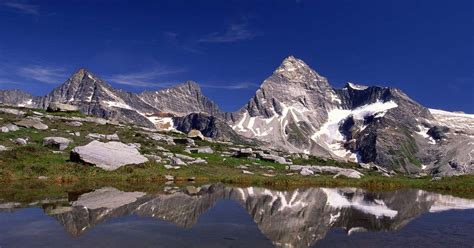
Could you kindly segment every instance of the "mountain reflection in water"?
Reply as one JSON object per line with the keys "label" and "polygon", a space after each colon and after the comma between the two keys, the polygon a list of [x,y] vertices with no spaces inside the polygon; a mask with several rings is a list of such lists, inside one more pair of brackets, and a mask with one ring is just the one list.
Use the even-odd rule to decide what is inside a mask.
{"label": "mountain reflection in water", "polygon": [[[309,247],[324,239],[330,230],[334,228],[344,229],[348,236],[356,232],[389,231],[397,231],[422,214],[458,209],[474,209],[474,200],[470,200],[413,189],[374,193],[355,188],[310,188],[291,191],[276,191],[258,187],[238,188],[216,184],[201,187],[199,193],[193,195],[187,194],[186,190],[169,193],[150,194],[141,192],[124,192],[114,188],[106,187],[78,195],[71,194],[68,199],[41,205],[47,215],[54,217],[69,234],[78,237],[107,221],[119,217],[133,215],[152,218],[168,222],[183,228],[191,228],[198,223],[201,215],[214,207],[222,200],[230,200],[240,205],[254,221],[262,234],[278,247]],[[20,208],[26,204],[10,203],[0,203],[0,210],[10,210],[15,214],[15,209]]]}

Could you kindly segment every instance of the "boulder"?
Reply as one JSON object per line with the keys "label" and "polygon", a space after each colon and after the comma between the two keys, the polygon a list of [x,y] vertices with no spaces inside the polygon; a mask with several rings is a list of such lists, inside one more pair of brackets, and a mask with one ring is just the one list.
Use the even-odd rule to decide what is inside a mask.
{"label": "boulder", "polygon": [[182,160],[186,161],[190,161],[195,160],[195,158],[185,155],[176,153],[175,155],[174,153],[174,156]]}
{"label": "boulder", "polygon": [[198,158],[192,161],[186,162],[189,164],[207,164],[207,161],[201,158]]}
{"label": "boulder", "polygon": [[76,106],[70,104],[66,104],[57,102],[54,102],[50,103],[47,109],[47,111],[54,112],[72,112],[79,111],[79,108]]}
{"label": "boulder", "polygon": [[135,147],[127,145],[123,143],[114,141],[106,143],[97,141],[93,141],[86,145],[75,147],[71,152],[70,157],[72,161],[80,161],[91,164],[108,171],[115,170],[123,166],[141,164],[147,162],[148,160],[145,156],[141,155]]}
{"label": "boulder", "polygon": [[179,169],[182,167],[178,166],[174,166],[166,164],[162,165],[164,166],[164,168],[168,170],[173,169]]}
{"label": "boulder", "polygon": [[43,145],[45,146],[52,147],[59,150],[64,150],[68,147],[71,142],[71,140],[66,138],[60,137],[45,137],[43,140]]}
{"label": "boulder", "polygon": [[22,138],[18,138],[14,140],[15,143],[19,145],[26,145],[27,143],[27,139]]}
{"label": "boulder", "polygon": [[313,175],[314,173],[313,171],[307,168],[303,168],[300,172],[300,175],[305,176]]}
{"label": "boulder", "polygon": [[190,147],[185,149],[185,152],[190,153],[198,153],[211,154],[215,152],[208,146],[204,147]]}
{"label": "boulder", "polygon": [[170,181],[174,181],[174,176],[170,175],[165,175],[164,178],[165,176],[165,180]]}
{"label": "boulder", "polygon": [[291,164],[291,162],[286,161],[286,159],[277,155],[265,154],[259,154],[260,159],[265,160],[263,161],[268,161],[277,163],[282,164]]}
{"label": "boulder", "polygon": [[110,140],[119,141],[120,139],[118,135],[116,133],[112,134],[103,134],[93,133],[89,133],[86,137],[86,138],[93,139],[101,139]]}
{"label": "boulder", "polygon": [[7,114],[11,114],[15,115],[22,116],[26,114],[26,112],[15,109],[7,108],[0,108],[0,112],[7,113]]}
{"label": "boulder", "polygon": [[7,151],[7,148],[5,146],[1,145],[0,146],[0,152]]}
{"label": "boulder", "polygon": [[179,158],[177,157],[173,157],[169,160],[171,160],[171,165],[176,166],[183,166],[188,165]]}
{"label": "boulder", "polygon": [[254,173],[247,170],[242,170],[243,175],[244,174],[253,175]]}
{"label": "boulder", "polygon": [[6,132],[18,131],[19,129],[19,127],[13,124],[8,124],[4,126],[3,126],[0,128],[1,132],[7,133]]}
{"label": "boulder", "polygon": [[29,128],[34,128],[38,130],[47,130],[48,128],[48,126],[42,123],[39,119],[35,119],[31,118],[32,119],[24,119],[15,123],[15,125],[22,127]]}
{"label": "boulder", "polygon": [[78,121],[72,121],[70,122],[65,123],[69,125],[71,126],[78,127],[79,127],[83,125],[83,123]]}
{"label": "boulder", "polygon": [[192,129],[192,131],[191,129],[187,135],[187,137],[195,140],[204,140],[205,138],[203,134],[202,135],[201,131],[194,129]]}
{"label": "boulder", "polygon": [[238,150],[237,153],[236,157],[249,157],[253,155],[253,151],[252,148],[242,148]]}

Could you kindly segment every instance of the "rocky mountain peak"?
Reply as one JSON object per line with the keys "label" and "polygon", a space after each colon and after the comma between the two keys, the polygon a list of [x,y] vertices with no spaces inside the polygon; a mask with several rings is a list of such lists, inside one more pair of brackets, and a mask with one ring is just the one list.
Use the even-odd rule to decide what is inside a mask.
{"label": "rocky mountain peak", "polygon": [[185,89],[190,91],[191,92],[197,92],[201,93],[202,92],[200,87],[199,84],[194,81],[189,80],[181,84],[178,84],[175,88]]}
{"label": "rocky mountain peak", "polygon": [[303,61],[293,56],[288,56],[290,57],[285,58],[279,67],[274,71],[274,75],[278,75],[291,82],[295,82],[306,83],[312,81],[326,81],[326,79],[313,70]]}
{"label": "rocky mountain peak", "polygon": [[149,105],[162,112],[172,113],[178,116],[183,116],[192,113],[206,113],[214,116],[221,117],[223,115],[218,106],[203,94],[199,85],[193,81],[187,81],[173,87],[159,90],[157,91],[145,91],[139,94],[140,99]]}
{"label": "rocky mountain peak", "polygon": [[109,86],[108,84],[103,81],[98,77],[93,74],[85,68],[81,68],[74,73],[71,76],[68,80],[69,82],[73,82],[76,84],[87,83],[85,82],[93,83],[97,83]]}
{"label": "rocky mountain peak", "polygon": [[301,68],[309,68],[309,66],[303,61],[291,55],[291,56],[286,57],[278,68],[277,71],[293,71],[297,70]]}

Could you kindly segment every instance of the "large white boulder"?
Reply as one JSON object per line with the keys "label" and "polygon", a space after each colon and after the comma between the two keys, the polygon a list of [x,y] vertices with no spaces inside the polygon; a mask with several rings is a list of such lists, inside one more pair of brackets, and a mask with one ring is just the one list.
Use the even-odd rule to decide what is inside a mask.
{"label": "large white boulder", "polygon": [[80,161],[91,164],[108,171],[115,170],[123,166],[128,165],[142,164],[148,161],[146,157],[140,154],[136,147],[119,142],[109,142],[105,143],[97,141],[93,141],[86,145],[75,147],[71,152],[71,161]]}

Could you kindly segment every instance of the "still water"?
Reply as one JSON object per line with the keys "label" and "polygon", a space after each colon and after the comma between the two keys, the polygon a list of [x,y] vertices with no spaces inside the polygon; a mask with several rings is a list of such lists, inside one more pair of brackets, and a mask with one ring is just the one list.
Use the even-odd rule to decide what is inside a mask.
{"label": "still water", "polygon": [[9,202],[0,199],[0,248],[21,247],[229,247],[468,247],[474,247],[474,200],[411,189],[375,193],[355,188],[307,188],[288,191],[279,191],[256,187],[238,188],[217,184],[200,187],[197,193],[192,188],[187,190],[173,189],[158,193],[126,192],[108,186],[80,193],[70,192],[63,198],[46,197],[32,202]]}

